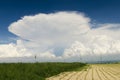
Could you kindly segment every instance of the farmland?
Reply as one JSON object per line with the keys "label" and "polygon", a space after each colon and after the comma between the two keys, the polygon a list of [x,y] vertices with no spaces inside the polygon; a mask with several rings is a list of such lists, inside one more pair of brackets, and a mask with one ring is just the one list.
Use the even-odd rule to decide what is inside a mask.
{"label": "farmland", "polygon": [[56,76],[54,76],[46,79],[49,80],[120,80],[120,64],[92,64],[86,69],[81,70],[83,71],[75,71],[62,73]]}
{"label": "farmland", "polygon": [[59,74],[59,73],[67,71],[71,71],[75,70],[79,68],[82,69],[85,65],[86,67],[86,64],[80,63],[1,63],[0,66],[0,80],[45,80],[45,78],[55,75]]}
{"label": "farmland", "polygon": [[0,66],[0,80],[46,80],[44,79],[49,80],[120,80],[120,66],[119,62],[118,64],[91,64],[75,63],[1,63]]}

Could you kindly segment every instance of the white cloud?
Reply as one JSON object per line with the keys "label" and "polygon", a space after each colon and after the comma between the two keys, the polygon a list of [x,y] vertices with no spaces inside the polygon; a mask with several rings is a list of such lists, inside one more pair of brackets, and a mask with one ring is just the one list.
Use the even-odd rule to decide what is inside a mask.
{"label": "white cloud", "polygon": [[101,35],[97,36],[93,36],[92,38],[88,38],[91,39],[86,42],[76,41],[72,44],[70,48],[66,49],[63,55],[68,58],[75,57],[82,58],[84,62],[85,61],[92,61],[90,60],[95,61],[100,61],[100,59],[102,56],[104,61],[112,60],[110,61],[115,60],[119,60],[120,54],[120,40],[115,40],[104,35],[100,36]]}
{"label": "white cloud", "polygon": [[[0,57],[2,58],[3,57],[5,58],[5,57],[24,57],[24,56],[31,56],[31,54],[27,52],[27,49],[24,46],[22,46],[22,44],[18,44],[18,43],[17,44],[11,43],[10,44],[2,44],[0,45]],[[27,52],[27,53],[26,52]]]}
{"label": "white cloud", "polygon": [[16,50],[16,47],[12,44],[7,44],[5,45],[0,45],[0,57],[5,57],[18,56],[18,54]]}
{"label": "white cloud", "polygon": [[64,43],[70,41],[70,39],[73,37],[74,38],[78,36],[79,35],[86,33],[89,29],[89,25],[90,19],[86,17],[81,13],[71,12],[57,12],[59,13],[44,14],[40,14],[33,16],[26,16],[16,22],[12,23],[9,27],[9,31],[17,35],[18,36],[28,40],[37,42],[41,43],[50,44],[50,45],[55,43],[55,42],[57,43],[62,42]]}
{"label": "white cloud", "polygon": [[[21,38],[23,39],[21,40],[17,40],[17,43],[9,47],[10,45],[7,44],[5,48],[6,52],[2,51],[2,47],[0,47],[0,57],[5,57],[5,56],[9,55],[14,57],[21,56],[32,56],[36,55],[42,58],[47,59],[47,58],[55,60],[57,59],[60,60],[64,58],[65,59],[69,59],[73,60],[79,58],[79,57],[83,58],[84,61],[94,60],[95,61],[99,61],[99,56],[102,55],[104,59],[103,60],[115,60],[115,59],[113,59],[113,56],[116,56],[116,59],[117,60],[120,54],[120,24],[101,24],[99,28],[91,28],[91,24],[90,23],[91,19],[87,17],[82,13],[74,12],[56,12],[58,13],[54,13],[46,14],[42,13],[32,16],[25,16],[21,19],[13,23],[9,26],[9,31]],[[61,50],[62,47],[62,51],[63,50],[61,54],[58,52],[60,56],[55,56],[58,55],[56,51],[60,51],[58,50],[56,49],[60,49]],[[12,52],[11,54],[7,52]],[[3,54],[4,53],[5,53],[4,56],[2,56]],[[2,45],[0,45],[0,46],[4,46]],[[12,48],[12,49],[9,48],[13,47]]]}

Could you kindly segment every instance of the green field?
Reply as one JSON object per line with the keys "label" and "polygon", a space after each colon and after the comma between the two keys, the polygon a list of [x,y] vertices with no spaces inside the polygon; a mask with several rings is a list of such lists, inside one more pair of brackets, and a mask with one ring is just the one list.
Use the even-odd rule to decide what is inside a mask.
{"label": "green field", "polygon": [[56,75],[62,72],[75,70],[79,68],[82,69],[85,65],[86,67],[86,64],[80,63],[1,63],[0,66],[0,80],[45,80],[45,78]]}

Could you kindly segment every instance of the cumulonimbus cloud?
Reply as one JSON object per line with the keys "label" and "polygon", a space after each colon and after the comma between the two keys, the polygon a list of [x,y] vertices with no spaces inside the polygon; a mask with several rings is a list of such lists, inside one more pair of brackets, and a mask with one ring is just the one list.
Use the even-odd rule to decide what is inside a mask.
{"label": "cumulonimbus cloud", "polygon": [[[18,40],[16,46],[15,50],[16,49],[22,50],[22,55],[21,52],[17,50],[18,53],[14,53],[17,54],[21,54],[23,57],[26,53],[29,56],[37,55],[40,57],[46,57],[60,59],[65,58],[63,59],[68,59],[68,58],[72,60],[76,58],[73,57],[78,57],[78,59],[81,55],[82,57],[84,60],[84,61],[94,60],[98,61],[100,59],[96,58],[100,56],[98,55],[102,55],[105,61],[106,60],[114,60],[111,56],[115,55],[119,56],[120,54],[120,24],[101,24],[100,27],[92,28],[90,23],[91,19],[90,18],[85,16],[85,14],[77,12],[55,12],[57,13],[52,13],[48,14],[42,13],[36,15],[30,16],[25,16],[21,19],[15,22],[11,23],[11,24],[8,28],[10,32],[16,35],[22,39],[23,40]],[[2,55],[1,53],[0,57]],[[117,60],[119,59],[117,58],[116,58]]]}

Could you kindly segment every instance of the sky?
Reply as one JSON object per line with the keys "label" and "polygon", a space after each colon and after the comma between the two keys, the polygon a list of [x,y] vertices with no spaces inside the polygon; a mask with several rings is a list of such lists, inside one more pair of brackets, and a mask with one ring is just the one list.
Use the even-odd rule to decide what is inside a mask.
{"label": "sky", "polygon": [[101,55],[103,56],[103,60],[106,61],[119,60],[120,54],[120,34],[119,36],[120,30],[120,1],[118,0],[91,0],[93,1],[87,0],[1,0],[0,3],[0,56],[2,59],[5,58],[10,59],[8,58],[15,57],[32,57],[36,55],[41,58],[39,61],[42,59],[44,61],[49,61],[49,59],[55,61],[60,61],[64,59],[67,61],[99,61]]}
{"label": "sky", "polygon": [[8,27],[12,22],[16,21],[22,17],[26,15],[34,15],[40,13],[48,13],[60,11],[76,11],[85,13],[86,15],[87,16],[91,18],[93,23],[119,23],[120,19],[119,15],[120,13],[120,9],[119,11],[120,6],[119,5],[120,1],[118,0],[92,0],[94,1],[86,0],[75,0],[77,1],[71,0],[67,1],[67,0],[58,1],[58,0],[28,0],[30,1],[26,0],[1,0],[0,3],[0,20],[1,18],[0,25],[0,39],[4,40],[0,42],[2,45],[2,43],[6,43],[12,40],[7,40],[11,37],[16,37],[16,36],[8,32]]}

